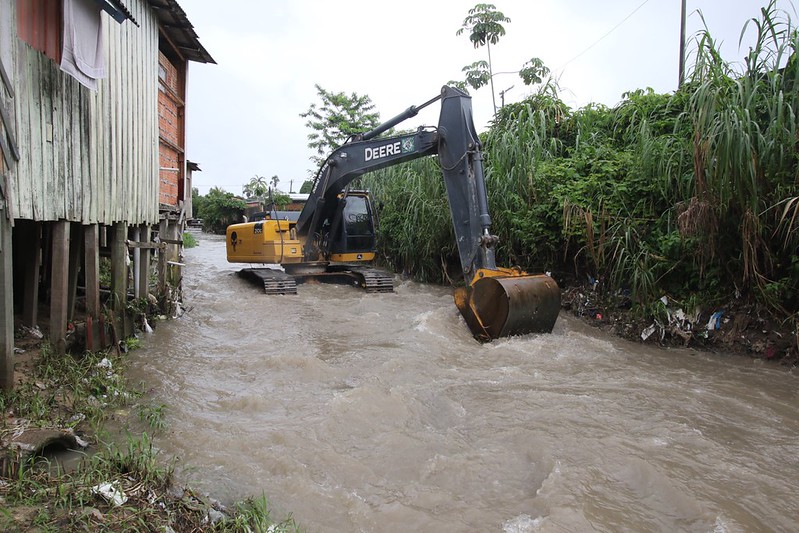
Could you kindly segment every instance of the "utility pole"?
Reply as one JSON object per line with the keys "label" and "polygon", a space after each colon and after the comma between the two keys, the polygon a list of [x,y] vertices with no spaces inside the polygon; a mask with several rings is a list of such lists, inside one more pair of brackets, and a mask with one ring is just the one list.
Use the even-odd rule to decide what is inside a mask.
{"label": "utility pole", "polygon": [[678,89],[682,87],[685,77],[685,37],[686,15],[686,0],[681,0],[681,15],[680,38],[679,48],[678,85]]}
{"label": "utility pole", "polygon": [[505,103],[505,94],[509,91],[515,87],[513,85],[501,91],[500,92],[501,101],[501,105],[500,109],[504,107]]}

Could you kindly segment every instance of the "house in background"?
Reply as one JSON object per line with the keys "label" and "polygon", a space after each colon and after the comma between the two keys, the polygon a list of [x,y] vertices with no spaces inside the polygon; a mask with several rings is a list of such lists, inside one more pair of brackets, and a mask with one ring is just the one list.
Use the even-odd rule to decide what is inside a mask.
{"label": "house in background", "polygon": [[[187,75],[189,62],[213,63],[178,2],[167,0],[0,0],[0,209],[0,388],[13,388],[13,339],[15,318],[28,328],[41,327],[57,351],[63,351],[77,315],[85,316],[85,338],[88,348],[104,342],[117,342],[131,330],[126,315],[131,271],[133,297],[147,300],[152,294],[162,307],[179,299],[179,241],[190,203],[185,138]],[[100,288],[100,258],[110,257],[111,274],[110,298]],[[158,287],[149,287],[151,254],[158,256]]]}

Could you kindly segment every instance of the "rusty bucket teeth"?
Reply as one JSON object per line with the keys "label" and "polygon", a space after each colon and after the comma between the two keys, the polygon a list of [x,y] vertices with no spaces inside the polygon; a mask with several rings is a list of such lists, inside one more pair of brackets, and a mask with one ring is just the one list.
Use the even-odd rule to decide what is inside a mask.
{"label": "rusty bucket teeth", "polygon": [[456,289],[455,302],[475,338],[483,342],[502,337],[532,333],[548,333],[552,331],[560,309],[560,289],[551,277],[544,275],[512,275],[485,277],[477,280],[469,287]]}

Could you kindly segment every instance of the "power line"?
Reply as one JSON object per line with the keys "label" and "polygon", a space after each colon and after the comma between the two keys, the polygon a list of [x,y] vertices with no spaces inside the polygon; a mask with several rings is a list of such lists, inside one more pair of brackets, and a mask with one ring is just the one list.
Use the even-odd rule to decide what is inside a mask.
{"label": "power line", "polygon": [[584,50],[562,65],[559,70],[561,71],[570,63],[576,60],[595,46],[623,24],[624,23],[646,4],[651,0],[644,0],[643,2],[618,23],[602,36]]}

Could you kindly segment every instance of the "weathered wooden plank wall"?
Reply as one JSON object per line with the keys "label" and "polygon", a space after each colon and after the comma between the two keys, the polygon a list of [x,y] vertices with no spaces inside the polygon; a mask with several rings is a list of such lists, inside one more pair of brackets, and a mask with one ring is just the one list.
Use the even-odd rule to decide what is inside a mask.
{"label": "weathered wooden plank wall", "polygon": [[145,0],[127,0],[127,5],[139,26],[128,21],[118,24],[103,14],[107,69],[107,78],[100,80],[97,92],[89,90],[61,71],[54,62],[18,39],[14,70],[18,137],[22,156],[15,177],[14,216],[38,221],[65,220],[85,223],[112,224],[121,220],[131,224],[158,222],[158,23],[155,15]]}

